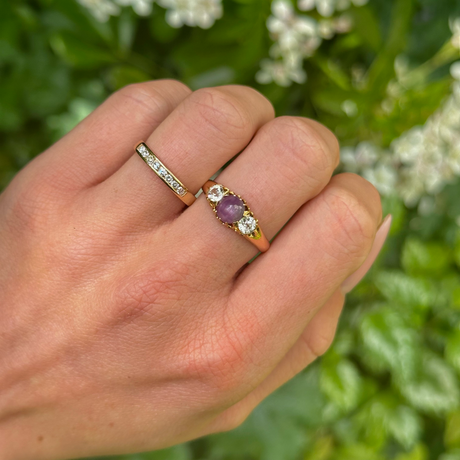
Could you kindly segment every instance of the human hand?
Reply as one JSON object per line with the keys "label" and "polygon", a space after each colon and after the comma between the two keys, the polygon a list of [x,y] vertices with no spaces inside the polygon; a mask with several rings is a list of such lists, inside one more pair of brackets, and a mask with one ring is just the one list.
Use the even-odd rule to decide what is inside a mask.
{"label": "human hand", "polygon": [[[260,93],[248,87],[234,85],[190,91],[184,84],[169,79],[129,86],[114,94],[82,123],[20,171],[0,197],[0,460],[49,460],[153,450],[239,425],[260,401],[326,351],[332,340],[346,291],[353,287],[376,256],[388,230],[387,222],[376,235],[381,219],[380,197],[372,185],[354,174],[331,175],[340,158],[336,138],[319,123],[298,117],[274,117],[273,107]],[[187,209],[131,149],[142,138],[193,193],[237,153],[244,150],[220,175],[218,180],[246,199],[270,240],[280,230],[269,251],[245,265],[258,252],[253,245],[218,222],[203,195]]]}

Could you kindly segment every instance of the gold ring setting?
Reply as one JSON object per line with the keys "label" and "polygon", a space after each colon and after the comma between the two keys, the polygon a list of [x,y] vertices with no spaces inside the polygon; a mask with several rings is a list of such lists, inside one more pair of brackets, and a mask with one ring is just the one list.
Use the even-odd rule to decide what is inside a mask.
{"label": "gold ring setting", "polygon": [[144,161],[172,191],[176,196],[189,206],[194,202],[196,198],[174,174],[168,169],[148,146],[142,141],[135,145],[135,150]]}
{"label": "gold ring setting", "polygon": [[238,233],[244,237],[258,248],[262,253],[269,249],[270,244],[259,225],[259,223],[250,209],[246,201],[226,187],[209,179],[203,187],[203,191],[218,220],[224,225]]}

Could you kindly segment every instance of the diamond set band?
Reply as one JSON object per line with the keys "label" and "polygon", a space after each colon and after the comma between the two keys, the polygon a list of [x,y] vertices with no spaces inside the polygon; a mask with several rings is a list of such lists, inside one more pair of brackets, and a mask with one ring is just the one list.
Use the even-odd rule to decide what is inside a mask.
{"label": "diamond set band", "polygon": [[147,145],[143,142],[140,142],[135,146],[135,150],[144,161],[173,192],[176,196],[189,206],[194,202],[196,198],[170,170],[164,165]]}
{"label": "diamond set band", "polygon": [[232,229],[244,237],[258,248],[259,251],[264,252],[268,250],[270,244],[259,226],[258,221],[255,217],[244,199],[237,195],[226,187],[213,181],[209,180],[203,187],[203,191],[217,218],[224,225]]}

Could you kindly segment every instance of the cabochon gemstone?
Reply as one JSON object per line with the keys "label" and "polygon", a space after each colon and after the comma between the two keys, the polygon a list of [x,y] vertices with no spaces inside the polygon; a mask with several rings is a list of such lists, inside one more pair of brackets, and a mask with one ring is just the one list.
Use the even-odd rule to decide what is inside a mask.
{"label": "cabochon gemstone", "polygon": [[217,216],[224,222],[230,224],[239,221],[242,217],[245,209],[243,201],[238,197],[234,195],[227,195],[220,201],[216,208]]}

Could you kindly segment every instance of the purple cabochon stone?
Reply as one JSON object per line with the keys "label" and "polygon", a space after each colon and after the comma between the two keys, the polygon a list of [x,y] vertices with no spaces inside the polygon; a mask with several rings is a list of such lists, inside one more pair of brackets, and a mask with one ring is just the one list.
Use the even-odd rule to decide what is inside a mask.
{"label": "purple cabochon stone", "polygon": [[227,195],[220,201],[216,208],[217,216],[224,222],[230,224],[239,221],[242,217],[245,209],[243,201],[238,197],[234,195]]}

